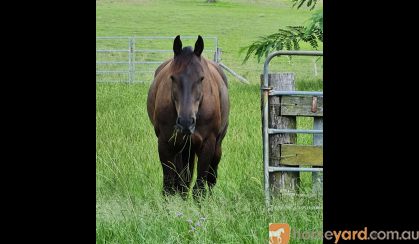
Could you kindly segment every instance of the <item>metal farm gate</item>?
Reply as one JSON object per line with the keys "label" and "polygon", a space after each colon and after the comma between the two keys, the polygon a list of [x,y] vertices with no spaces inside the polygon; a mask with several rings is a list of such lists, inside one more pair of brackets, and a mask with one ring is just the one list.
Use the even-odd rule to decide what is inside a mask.
{"label": "metal farm gate", "polygon": [[[282,55],[291,56],[323,56],[323,51],[279,51],[269,54],[265,61],[261,87],[262,94],[262,119],[263,143],[264,187],[266,204],[269,205],[271,193],[275,192],[284,193],[294,193],[298,192],[299,182],[299,172],[313,172],[313,192],[322,194],[323,180],[323,108],[323,92],[305,91],[295,91],[295,82],[293,73],[277,73],[269,74],[269,64],[273,57]],[[314,117],[314,129],[308,130],[296,129],[296,116]],[[313,145],[296,145],[296,133],[314,134],[313,139]]]}
{"label": "metal farm gate", "polygon": [[[173,57],[172,42],[175,37],[153,36],[140,36],[136,37],[96,37],[96,82],[124,82],[128,83],[152,81],[154,72],[159,65],[169,58]],[[205,43],[204,56],[217,62],[220,66],[240,80],[241,82],[248,83],[247,80],[236,73],[221,62],[221,52],[218,46],[218,38],[213,36],[204,36]],[[184,46],[188,46],[188,42],[195,42],[197,36],[181,36]]]}

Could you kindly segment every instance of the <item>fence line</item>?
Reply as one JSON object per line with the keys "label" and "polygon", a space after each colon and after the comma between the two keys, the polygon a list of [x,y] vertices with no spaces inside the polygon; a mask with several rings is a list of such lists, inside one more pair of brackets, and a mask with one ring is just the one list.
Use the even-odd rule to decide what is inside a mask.
{"label": "fence line", "polygon": [[[139,58],[138,54],[145,53],[160,53],[164,54],[173,52],[173,50],[165,49],[148,49],[142,46],[141,47],[137,47],[139,41],[148,41],[159,40],[174,39],[174,37],[156,36],[137,36],[133,37],[124,36],[114,37],[96,37],[97,41],[111,41],[120,40],[127,44],[127,49],[123,49],[119,48],[115,49],[107,49],[101,48],[96,50],[96,54],[108,54],[108,56],[115,58],[117,53],[128,55],[120,57],[125,59],[124,61],[120,60],[114,61],[110,61],[96,60],[96,75],[117,74],[123,74],[128,75],[127,79],[119,80],[130,83],[139,82],[143,82],[142,80],[138,80],[135,73],[153,73],[155,69],[143,70],[145,69],[138,70],[136,66],[139,65],[152,65],[156,66],[164,62],[164,60],[155,61],[145,60],[135,60]],[[213,47],[205,50],[206,53],[211,53],[218,49],[218,39],[214,36],[206,36],[205,39],[213,41]],[[182,36],[182,39],[196,39],[196,36]],[[219,61],[219,54],[214,55],[215,61]],[[120,82],[113,80],[106,80],[106,82]],[[110,46],[116,43],[108,43],[108,46]],[[103,66],[112,66],[112,68],[107,67],[103,68]],[[124,68],[121,70],[114,70],[118,68]]]}
{"label": "fence line", "polygon": [[[126,54],[128,56],[123,58],[127,61],[96,61],[96,75],[123,74],[128,75],[127,79],[119,81],[122,81],[130,83],[137,82],[144,82],[136,79],[136,73],[148,73],[152,74],[157,66],[153,69],[137,71],[136,65],[154,65],[156,66],[164,62],[167,57],[161,59],[165,60],[153,61],[146,60],[136,61],[137,54],[164,54],[172,53],[174,50],[164,49],[146,49],[143,47],[137,48],[138,41],[145,40],[151,41],[156,40],[161,40],[172,39],[175,37],[151,36],[139,36],[135,37],[96,37],[97,41],[103,40],[108,41],[122,40],[127,42],[127,49],[96,49],[96,54],[107,54],[111,56],[115,56],[115,53]],[[246,79],[221,62],[221,50],[218,46],[218,38],[214,36],[205,36],[205,40],[213,40],[213,45],[209,48],[204,50],[204,52],[212,55],[208,57],[213,56],[213,60],[219,64],[223,69],[230,73],[242,82],[245,83],[249,83]],[[111,69],[98,69],[98,66],[103,66],[105,65],[114,67]],[[182,39],[196,39],[196,36],[182,36]],[[124,70],[115,70],[117,66],[126,65]],[[105,80],[108,82],[119,82],[112,80]]]}

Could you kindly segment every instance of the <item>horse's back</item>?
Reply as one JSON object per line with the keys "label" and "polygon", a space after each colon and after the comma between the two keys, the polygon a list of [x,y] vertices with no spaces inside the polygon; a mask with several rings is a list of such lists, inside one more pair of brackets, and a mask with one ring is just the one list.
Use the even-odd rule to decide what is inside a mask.
{"label": "horse's back", "polygon": [[219,138],[222,140],[226,132],[228,124],[229,106],[228,85],[227,77],[219,65],[213,61],[209,60],[207,60],[208,65],[210,72],[212,72],[214,76],[219,78],[215,78],[215,79],[217,83],[219,93],[220,107],[221,125]]}
{"label": "horse's back", "polygon": [[156,70],[154,75],[154,79],[160,72],[172,59],[168,59],[170,60],[167,60],[160,65],[159,66]]}
{"label": "horse's back", "polygon": [[159,85],[163,80],[162,76],[163,78],[164,69],[169,63],[173,59],[169,59],[163,63],[157,68],[155,72],[153,81],[151,85],[148,93],[147,104],[147,110],[149,118],[153,125],[155,125],[154,116],[155,105],[156,101],[156,97]]}
{"label": "horse's back", "polygon": [[226,87],[227,89],[228,87],[228,83],[227,78],[225,74],[219,65],[215,62],[211,60],[207,60],[207,62],[208,62],[210,66],[214,67],[217,72],[221,77]]}

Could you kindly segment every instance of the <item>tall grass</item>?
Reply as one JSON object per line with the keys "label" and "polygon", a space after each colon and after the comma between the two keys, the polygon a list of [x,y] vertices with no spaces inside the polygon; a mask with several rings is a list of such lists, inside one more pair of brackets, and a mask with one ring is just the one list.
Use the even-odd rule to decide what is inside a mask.
{"label": "tall grass", "polygon": [[[260,99],[259,86],[231,83],[230,88],[231,109],[229,130],[223,144],[223,155],[219,168],[219,181],[214,189],[214,193],[199,205],[190,199],[185,201],[177,196],[166,198],[161,197],[162,181],[162,172],[157,153],[157,141],[146,113],[146,96],[149,85],[143,84],[130,85],[124,84],[97,84],[97,130],[96,134],[97,146],[97,180],[97,243],[262,243],[267,241],[268,222],[287,222],[293,228],[304,230],[321,230],[322,222],[321,199],[302,196],[291,199],[283,198],[273,200],[273,208],[269,211],[264,207],[260,107]],[[309,189],[311,182],[309,174],[302,174],[303,187]]]}

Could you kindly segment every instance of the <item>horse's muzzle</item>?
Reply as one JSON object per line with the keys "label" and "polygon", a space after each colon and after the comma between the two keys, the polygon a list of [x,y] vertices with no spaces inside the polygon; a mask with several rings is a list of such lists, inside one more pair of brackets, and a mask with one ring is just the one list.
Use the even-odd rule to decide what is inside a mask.
{"label": "horse's muzzle", "polygon": [[195,129],[196,121],[196,119],[192,117],[188,119],[185,119],[181,117],[178,117],[176,121],[176,127],[184,134],[190,134],[194,133]]}

